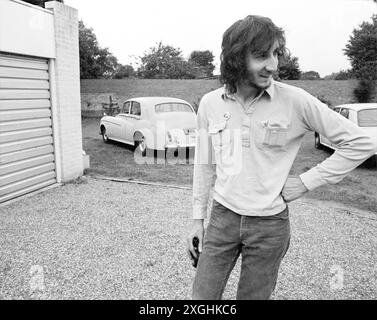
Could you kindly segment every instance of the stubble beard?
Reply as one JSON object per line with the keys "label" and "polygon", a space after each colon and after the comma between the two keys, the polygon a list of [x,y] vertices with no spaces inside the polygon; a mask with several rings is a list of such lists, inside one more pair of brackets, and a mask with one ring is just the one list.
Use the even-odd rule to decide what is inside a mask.
{"label": "stubble beard", "polygon": [[265,85],[260,85],[258,84],[254,75],[248,72],[247,77],[244,81],[245,84],[260,91],[267,89],[270,85],[271,83],[271,79],[269,79],[268,83]]}

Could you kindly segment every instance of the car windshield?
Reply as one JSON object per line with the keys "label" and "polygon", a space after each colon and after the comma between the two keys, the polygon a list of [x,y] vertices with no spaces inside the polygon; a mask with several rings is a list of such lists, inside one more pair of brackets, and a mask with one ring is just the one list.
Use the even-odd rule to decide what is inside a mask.
{"label": "car windshield", "polygon": [[358,123],[360,127],[377,127],[377,109],[366,109],[364,110],[360,110],[358,113]]}
{"label": "car windshield", "polygon": [[188,112],[192,113],[193,112],[190,106],[186,104],[182,103],[163,103],[155,106],[155,109],[156,113],[176,112]]}

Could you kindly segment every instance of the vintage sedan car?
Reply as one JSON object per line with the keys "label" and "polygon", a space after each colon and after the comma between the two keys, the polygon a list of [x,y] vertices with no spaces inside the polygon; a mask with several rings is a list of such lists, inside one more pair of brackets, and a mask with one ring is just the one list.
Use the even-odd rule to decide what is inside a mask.
{"label": "vintage sedan car", "polygon": [[[363,129],[363,130],[376,139],[377,139],[377,103],[357,103],[355,104],[346,104],[337,106],[332,110],[338,113],[345,117]],[[315,148],[320,149],[325,147],[334,150],[338,149],[336,145],[320,134],[316,132],[315,135]],[[366,161],[368,166],[377,166],[377,153]]]}
{"label": "vintage sedan car", "polygon": [[120,108],[120,113],[115,116],[105,116],[100,119],[100,133],[105,143],[112,139],[138,148],[143,156],[147,154],[147,149],[156,150],[172,150],[176,151],[180,148],[189,148],[195,146],[195,138],[196,114],[192,106],[186,101],[181,99],[168,97],[139,97],[126,100]]}

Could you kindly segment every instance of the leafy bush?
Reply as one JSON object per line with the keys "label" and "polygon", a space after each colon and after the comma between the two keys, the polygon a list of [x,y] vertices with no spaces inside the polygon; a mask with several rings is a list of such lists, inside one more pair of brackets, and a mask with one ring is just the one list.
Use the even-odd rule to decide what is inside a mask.
{"label": "leafy bush", "polygon": [[355,98],[357,102],[362,103],[366,103],[371,102],[373,96],[375,92],[375,85],[374,81],[363,79],[358,82],[358,86],[354,89],[353,93]]}
{"label": "leafy bush", "polygon": [[353,79],[354,77],[351,71],[352,70],[341,70],[338,72],[336,72],[324,77],[325,80],[346,80]]}
{"label": "leafy bush", "polygon": [[132,66],[130,65],[123,65],[119,64],[112,78],[117,79],[129,78],[130,77],[135,75],[135,72]]}
{"label": "leafy bush", "polygon": [[279,58],[278,73],[279,74],[275,75],[275,80],[296,80],[300,79],[301,72],[300,69],[297,57],[293,57],[290,53],[287,53]]}
{"label": "leafy bush", "polygon": [[212,52],[208,50],[204,50],[206,51],[194,51],[191,53],[188,62],[192,62],[198,66],[203,74],[202,78],[207,77],[212,77],[213,75],[213,70],[215,69],[215,65],[213,64],[214,56]]}
{"label": "leafy bush", "polygon": [[319,80],[321,79],[319,73],[315,71],[306,71],[308,72],[303,72],[300,77],[300,80]]}
{"label": "leafy bush", "polygon": [[352,74],[351,70],[342,70],[336,74],[334,78],[334,80],[346,80],[351,79],[353,78],[353,74]]}
{"label": "leafy bush", "polygon": [[138,76],[142,78],[151,79],[196,79],[205,78],[211,76],[214,68],[212,61],[213,59],[213,54],[209,50],[203,51],[193,51],[188,60],[183,58],[181,49],[166,45],[165,45],[160,41],[140,58],[141,64],[138,70]]}

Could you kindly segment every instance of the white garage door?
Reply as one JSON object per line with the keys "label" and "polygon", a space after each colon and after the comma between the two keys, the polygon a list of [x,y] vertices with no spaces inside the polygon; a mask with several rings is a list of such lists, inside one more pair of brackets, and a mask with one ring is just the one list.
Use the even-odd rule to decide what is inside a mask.
{"label": "white garage door", "polygon": [[48,60],[21,57],[10,55],[0,54],[0,203],[39,189],[52,184],[56,183],[54,151],[52,131],[51,106],[49,85]]}

